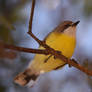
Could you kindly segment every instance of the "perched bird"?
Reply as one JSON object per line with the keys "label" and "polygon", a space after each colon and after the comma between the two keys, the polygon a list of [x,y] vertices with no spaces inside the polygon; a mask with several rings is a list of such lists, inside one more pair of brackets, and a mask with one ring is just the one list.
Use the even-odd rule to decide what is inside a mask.
{"label": "perched bird", "polygon": [[[37,80],[39,75],[50,71],[59,69],[63,67],[65,64],[66,66],[66,62],[63,61],[57,58],[53,58],[55,57],[52,55],[46,55],[40,54],[36,54],[34,58],[31,62],[26,70],[15,77],[14,81],[19,84],[23,86],[28,85],[29,83],[30,87],[34,85]],[[45,42],[46,40],[46,44],[50,46],[50,47],[54,49],[62,52],[62,54],[68,58],[71,58],[72,54],[73,55],[76,44],[76,27],[79,22],[80,21],[75,22],[69,21],[65,21],[63,22],[50,33],[47,36],[44,40]],[[39,48],[40,49],[44,49],[41,45]]]}

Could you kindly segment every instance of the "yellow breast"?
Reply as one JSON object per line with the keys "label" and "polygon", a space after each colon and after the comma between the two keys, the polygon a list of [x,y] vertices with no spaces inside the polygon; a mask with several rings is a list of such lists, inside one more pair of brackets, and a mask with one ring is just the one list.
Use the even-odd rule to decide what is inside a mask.
{"label": "yellow breast", "polygon": [[74,51],[75,45],[76,45],[75,38],[76,37],[72,37],[64,34],[60,34],[56,33],[58,34],[54,33],[56,34],[53,33],[47,38],[46,42],[48,45],[56,50],[58,50],[62,52],[62,54],[66,56],[67,57],[71,57]]}
{"label": "yellow breast", "polygon": [[[48,45],[56,50],[58,50],[62,52],[62,54],[69,58],[73,55],[74,50],[76,42],[75,41],[75,37],[72,37],[65,34],[60,34],[62,33],[58,34],[60,33],[54,33],[54,32],[49,35],[51,36],[48,36],[46,40],[46,44],[48,44]],[[64,65],[66,63],[64,62],[59,59],[54,59],[54,57],[53,56],[49,58],[47,62],[46,63],[44,62],[48,57],[50,55],[40,55],[36,54],[33,61],[32,62],[30,68],[32,66],[35,70],[39,71],[44,70],[44,72],[47,72],[52,70],[61,65]],[[43,47],[38,48],[41,49],[43,49]]]}

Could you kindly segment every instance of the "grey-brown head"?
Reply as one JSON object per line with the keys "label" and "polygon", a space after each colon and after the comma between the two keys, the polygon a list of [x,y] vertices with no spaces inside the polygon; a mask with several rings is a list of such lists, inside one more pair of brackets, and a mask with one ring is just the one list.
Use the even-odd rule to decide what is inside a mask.
{"label": "grey-brown head", "polygon": [[75,22],[69,21],[65,21],[61,23],[60,22],[59,26],[57,26],[54,30],[54,31],[61,32],[62,32],[66,29],[70,27],[76,27],[77,25],[80,21]]}
{"label": "grey-brown head", "polygon": [[75,36],[75,32],[77,24],[81,21],[74,22],[70,21],[65,21],[63,22],[59,25],[59,26],[54,29],[54,32],[60,33],[64,33],[70,35],[71,36]]}

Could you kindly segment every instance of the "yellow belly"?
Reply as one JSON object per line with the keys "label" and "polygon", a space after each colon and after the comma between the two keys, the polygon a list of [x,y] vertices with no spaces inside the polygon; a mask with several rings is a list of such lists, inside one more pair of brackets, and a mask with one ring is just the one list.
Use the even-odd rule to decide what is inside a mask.
{"label": "yellow belly", "polygon": [[[62,52],[62,54],[69,58],[73,55],[74,49],[76,44],[75,39],[74,37],[71,37],[67,35],[63,34],[57,34],[51,33],[46,40],[46,42],[48,45],[56,50],[58,50]],[[61,65],[64,65],[66,63],[64,62],[59,59],[54,59],[54,57],[53,56],[49,58],[47,62],[45,64],[44,62],[49,55],[42,55],[36,54],[32,62],[30,68],[32,66],[34,69],[38,71],[43,70],[46,72],[48,72],[55,69],[56,68]],[[45,49],[42,47],[38,48],[41,49]]]}

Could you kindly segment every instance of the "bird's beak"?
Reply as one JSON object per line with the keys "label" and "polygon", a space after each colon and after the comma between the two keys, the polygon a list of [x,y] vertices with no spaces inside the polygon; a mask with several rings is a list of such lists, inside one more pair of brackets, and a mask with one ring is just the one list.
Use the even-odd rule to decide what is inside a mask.
{"label": "bird's beak", "polygon": [[78,21],[74,23],[73,22],[72,26],[77,26],[78,25],[80,21]]}

